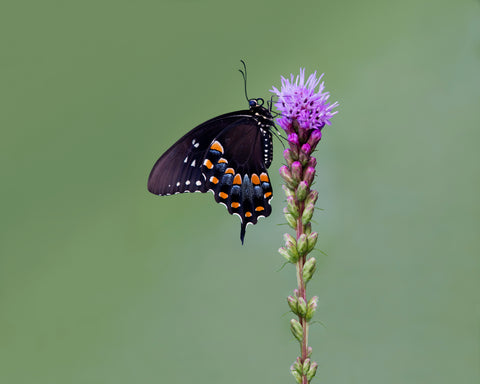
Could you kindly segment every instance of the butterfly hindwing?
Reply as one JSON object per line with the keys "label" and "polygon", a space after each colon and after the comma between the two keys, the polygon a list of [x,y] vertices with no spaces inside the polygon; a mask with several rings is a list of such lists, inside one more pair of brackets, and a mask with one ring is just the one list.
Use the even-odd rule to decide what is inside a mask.
{"label": "butterfly hindwing", "polygon": [[206,178],[207,187],[213,191],[216,201],[225,205],[230,214],[237,214],[241,220],[241,239],[243,243],[246,227],[249,223],[256,224],[259,217],[268,217],[271,213],[270,200],[272,196],[272,189],[266,168],[266,162],[271,161],[271,135],[268,130],[260,129],[254,118],[244,118],[234,123],[215,138],[208,148],[202,167],[202,171]]}

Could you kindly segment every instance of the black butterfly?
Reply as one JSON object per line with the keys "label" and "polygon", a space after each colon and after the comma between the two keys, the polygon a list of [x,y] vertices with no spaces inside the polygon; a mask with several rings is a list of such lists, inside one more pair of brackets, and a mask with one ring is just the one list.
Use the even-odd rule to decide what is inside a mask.
{"label": "black butterfly", "polygon": [[157,160],[148,178],[148,191],[159,196],[190,192],[213,192],[217,202],[225,205],[229,213],[238,215],[241,220],[241,232],[240,237],[243,244],[247,224],[256,224],[259,217],[268,217],[271,213],[272,188],[267,170],[272,161],[273,152],[271,128],[275,126],[271,111],[263,106],[263,98],[248,99],[250,109],[220,115],[201,124],[182,137]]}

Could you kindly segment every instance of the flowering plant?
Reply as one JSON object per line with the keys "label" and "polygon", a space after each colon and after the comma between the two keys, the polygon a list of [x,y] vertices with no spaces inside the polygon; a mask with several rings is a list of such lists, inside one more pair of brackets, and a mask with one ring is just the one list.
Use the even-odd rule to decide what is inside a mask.
{"label": "flowering plant", "polygon": [[309,324],[318,305],[318,296],[307,299],[306,286],[311,279],[316,269],[316,258],[306,256],[314,249],[319,233],[312,232],[311,221],[318,196],[318,191],[311,189],[315,175],[316,160],[312,155],[322,136],[322,130],[325,125],[331,125],[330,120],[338,111],[331,111],[338,106],[338,102],[328,103],[329,93],[324,91],[324,82],[320,82],[323,76],[317,77],[316,72],[311,74],[305,82],[305,70],[300,68],[300,73],[295,79],[293,73],[289,79],[282,77],[282,85],[280,91],[274,86],[271,91],[279,97],[275,105],[282,115],[276,122],[286,132],[289,146],[283,153],[287,164],[280,168],[280,173],[285,183],[283,187],[285,192],[287,205],[284,209],[285,218],[289,226],[295,230],[295,237],[288,233],[284,234],[285,245],[279,249],[279,253],[285,257],[288,262],[296,265],[297,282],[298,286],[287,300],[290,309],[299,318],[290,320],[291,330],[300,345],[300,355],[289,369],[299,384],[308,384],[316,374],[318,364],[311,359],[312,348],[308,346],[308,332]]}

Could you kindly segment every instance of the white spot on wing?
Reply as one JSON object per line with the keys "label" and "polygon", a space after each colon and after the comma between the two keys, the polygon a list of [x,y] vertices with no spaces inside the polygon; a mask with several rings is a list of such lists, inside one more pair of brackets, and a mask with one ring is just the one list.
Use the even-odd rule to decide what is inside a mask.
{"label": "white spot on wing", "polygon": [[184,163],[187,163],[188,159],[188,156],[186,156],[184,160]]}
{"label": "white spot on wing", "polygon": [[195,159],[194,159],[191,164],[192,167],[195,167],[196,161]]}
{"label": "white spot on wing", "polygon": [[202,184],[203,183],[199,180],[197,180],[195,184],[198,186],[201,186]]}
{"label": "white spot on wing", "polygon": [[190,180],[188,180],[184,183],[187,185],[190,185]]}
{"label": "white spot on wing", "polygon": [[178,182],[176,184],[177,187],[181,185],[180,184],[182,183]]}

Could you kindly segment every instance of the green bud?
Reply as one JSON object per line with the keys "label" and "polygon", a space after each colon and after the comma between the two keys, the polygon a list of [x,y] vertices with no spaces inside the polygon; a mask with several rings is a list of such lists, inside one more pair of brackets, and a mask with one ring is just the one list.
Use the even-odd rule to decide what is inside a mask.
{"label": "green bud", "polygon": [[300,255],[299,254],[297,250],[296,242],[294,238],[289,235],[290,237],[289,239],[286,233],[284,236],[286,242],[285,247],[292,258],[293,259],[296,261],[294,262],[298,261]]}
{"label": "green bud", "polygon": [[305,317],[307,321],[310,321],[313,317],[318,305],[318,298],[316,295],[309,300]]}
{"label": "green bud", "polygon": [[294,244],[295,245],[296,245],[296,241],[294,237],[290,234],[288,233],[284,233],[283,237],[285,242],[286,243],[290,242]]}
{"label": "green bud", "polygon": [[304,201],[307,196],[308,187],[308,183],[304,181],[301,181],[298,185],[296,191],[296,197],[298,201]]}
{"label": "green bud", "polygon": [[295,191],[289,188],[285,185],[282,185],[282,187],[285,193],[286,197],[293,196],[291,197],[295,197]]}
{"label": "green bud", "polygon": [[296,297],[292,296],[288,296],[287,299],[288,304],[290,308],[294,314],[298,315],[298,301]]}
{"label": "green bud", "polygon": [[310,234],[309,234],[307,238],[307,253],[312,251],[314,248],[317,242],[318,237],[318,233],[314,232]]}
{"label": "green bud", "polygon": [[287,200],[287,208],[289,213],[296,218],[300,217],[299,216],[299,209],[297,205],[297,202],[293,196],[288,196],[286,200]]}
{"label": "green bud", "polygon": [[295,314],[302,316],[300,317],[305,317],[307,313],[307,304],[303,297],[299,297],[297,301],[297,302],[298,313]]}
{"label": "green bud", "polygon": [[298,373],[295,369],[291,369],[291,373],[295,378],[295,379],[298,384],[302,384],[302,375]]}
{"label": "green bud", "polygon": [[297,246],[298,254],[300,255],[304,255],[307,251],[308,245],[307,241],[307,237],[305,234],[301,234],[297,241]]}
{"label": "green bud", "polygon": [[303,330],[302,326],[297,320],[293,319],[292,318],[290,322],[291,326],[291,331],[295,338],[300,342],[302,342],[303,338]]}
{"label": "green bud", "polygon": [[311,204],[306,205],[302,215],[302,222],[305,223],[310,222],[311,219],[313,215],[314,209],[314,204],[309,203]]}
{"label": "green bud", "polygon": [[299,374],[303,375],[303,363],[302,365],[300,357],[297,357],[296,361],[294,363],[291,367],[292,370],[292,366]]}
{"label": "green bud", "polygon": [[304,232],[307,236],[312,232],[311,223],[312,222],[307,222],[309,223],[304,224]]}
{"label": "green bud", "polygon": [[287,208],[284,208],[284,215],[286,220],[288,224],[292,229],[296,229],[297,224],[297,220],[293,215],[289,213]]}
{"label": "green bud", "polygon": [[316,362],[314,362],[310,364],[310,367],[308,371],[306,372],[307,380],[310,381],[312,380],[316,373],[318,365]]}
{"label": "green bud", "polygon": [[318,191],[314,190],[310,190],[310,191],[305,201],[305,203],[306,205],[311,204],[315,205],[316,202],[318,198]]}
{"label": "green bud", "polygon": [[278,249],[278,252],[289,262],[294,264],[295,263],[298,261],[298,258],[296,259],[290,255],[290,253],[283,247],[282,247]]}
{"label": "green bud", "polygon": [[312,277],[316,269],[316,259],[313,257],[312,257],[308,259],[304,265],[303,270],[303,279],[306,284]]}
{"label": "green bud", "polygon": [[307,349],[307,357],[310,357],[313,351],[312,347],[309,346]]}
{"label": "green bud", "polygon": [[308,358],[306,358],[303,364],[302,371],[303,372],[308,372],[308,371],[310,368],[311,364],[311,360]]}

